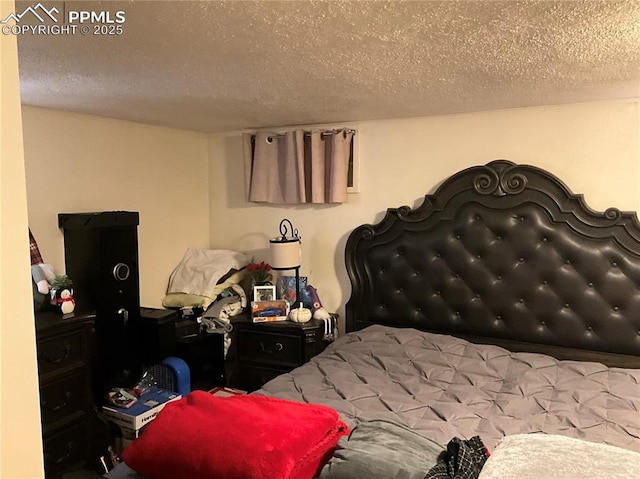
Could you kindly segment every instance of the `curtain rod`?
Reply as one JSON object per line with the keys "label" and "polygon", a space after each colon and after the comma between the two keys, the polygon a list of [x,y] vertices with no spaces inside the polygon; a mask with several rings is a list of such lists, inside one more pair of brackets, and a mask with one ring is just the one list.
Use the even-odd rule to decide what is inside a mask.
{"label": "curtain rod", "polygon": [[[321,136],[329,136],[333,134],[340,133],[340,132],[356,134],[356,130],[348,128],[339,128],[341,129],[326,130],[321,132]],[[277,133],[273,132],[275,133],[270,133],[271,136],[278,138],[282,138],[286,135],[283,133]],[[304,137],[310,137],[311,133],[305,130]],[[257,133],[251,135],[251,139],[255,139]],[[289,130],[292,131],[294,130]]]}

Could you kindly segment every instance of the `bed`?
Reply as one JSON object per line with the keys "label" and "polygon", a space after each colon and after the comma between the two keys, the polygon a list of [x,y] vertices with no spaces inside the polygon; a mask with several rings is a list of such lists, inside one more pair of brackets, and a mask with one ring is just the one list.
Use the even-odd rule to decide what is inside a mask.
{"label": "bed", "polygon": [[[468,441],[479,437],[488,450],[497,452],[487,460],[487,478],[504,477],[501,459],[516,447],[503,441],[524,438],[524,450],[585,450],[573,458],[579,466],[602,451],[593,447],[612,448],[601,455],[614,462],[623,456],[629,468],[620,477],[640,477],[640,228],[635,214],[611,208],[602,213],[591,210],[580,195],[575,195],[554,175],[536,167],[501,160],[466,169],[448,178],[416,208],[389,208],[380,223],[361,225],[353,230],[346,243],[345,262],[353,292],[346,306],[346,333],[306,364],[265,384],[255,395],[330,406],[348,426],[352,434],[341,439],[321,478],[358,477],[352,469],[341,467],[348,458],[349,439],[365,427],[381,426],[363,439],[358,452],[376,451],[376,436],[395,434],[389,445],[407,443],[390,462],[407,464],[410,445],[424,451],[426,439],[446,449],[453,439]],[[552,459],[566,461],[566,455],[552,454]],[[564,444],[563,440],[575,441],[584,448]],[[394,477],[424,477],[403,472]],[[525,466],[532,468],[533,459],[524,460]],[[418,441],[408,445],[413,433]]]}

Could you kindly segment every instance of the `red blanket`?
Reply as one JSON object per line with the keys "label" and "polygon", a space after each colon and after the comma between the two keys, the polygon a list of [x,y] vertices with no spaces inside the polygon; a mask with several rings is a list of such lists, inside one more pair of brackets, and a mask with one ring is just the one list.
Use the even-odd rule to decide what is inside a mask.
{"label": "red blanket", "polygon": [[149,424],[143,434],[122,452],[124,462],[137,471],[154,479],[206,479],[210,478],[241,479],[308,479],[313,477],[329,459],[340,437],[349,433],[347,426],[340,420],[336,411],[326,406],[289,401],[256,395],[244,395],[229,397],[217,397],[203,391],[195,391],[184,398],[167,405],[153,422]]}

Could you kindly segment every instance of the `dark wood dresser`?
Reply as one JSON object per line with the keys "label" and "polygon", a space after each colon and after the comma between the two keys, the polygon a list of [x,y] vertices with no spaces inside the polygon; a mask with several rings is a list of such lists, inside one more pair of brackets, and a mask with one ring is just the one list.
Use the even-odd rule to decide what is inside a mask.
{"label": "dark wood dresser", "polygon": [[36,330],[41,416],[43,435],[45,474],[47,479],[61,477],[64,471],[79,464],[91,462],[92,446],[91,426],[94,419],[91,380],[91,367],[94,315],[63,315],[53,312],[37,312],[36,317]]}
{"label": "dark wood dresser", "polygon": [[258,323],[253,323],[248,314],[239,316],[233,318],[233,333],[232,346],[235,350],[235,370],[229,385],[245,390],[251,391],[258,389],[268,381],[307,362],[314,356],[324,350],[327,344],[323,339],[324,333],[324,325],[322,321],[312,320],[303,324],[286,321]]}

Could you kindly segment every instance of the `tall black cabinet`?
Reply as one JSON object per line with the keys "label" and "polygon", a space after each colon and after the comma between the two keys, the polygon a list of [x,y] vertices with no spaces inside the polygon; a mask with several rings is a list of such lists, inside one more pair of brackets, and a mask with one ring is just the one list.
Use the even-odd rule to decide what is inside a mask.
{"label": "tall black cabinet", "polygon": [[59,213],[58,218],[59,227],[63,229],[66,273],[74,282],[74,296],[77,311],[95,311],[95,327],[97,347],[96,366],[94,372],[94,396],[101,399],[110,387],[128,385],[141,373],[135,369],[135,349],[128,331],[128,323],[137,321],[140,314],[140,307],[137,228],[139,223],[139,212],[121,211],[107,211],[87,213]]}

